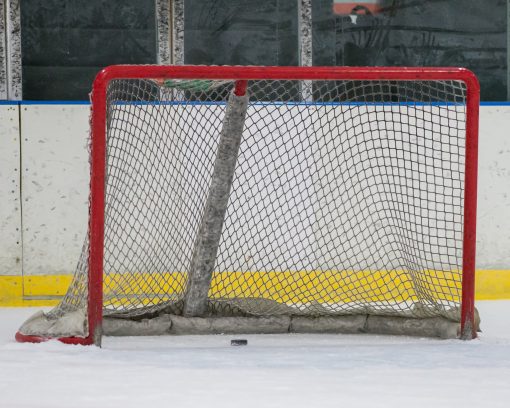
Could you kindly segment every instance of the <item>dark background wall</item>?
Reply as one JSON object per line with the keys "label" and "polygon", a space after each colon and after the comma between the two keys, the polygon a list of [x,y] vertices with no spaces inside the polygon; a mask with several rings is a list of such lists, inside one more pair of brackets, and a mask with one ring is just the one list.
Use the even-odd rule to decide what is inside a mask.
{"label": "dark background wall", "polygon": [[21,25],[23,77],[23,99],[40,99],[81,100],[88,99],[88,94],[94,77],[100,69],[108,65],[121,63],[138,64],[157,63],[156,46],[155,1],[150,0],[21,0]]}
{"label": "dark background wall", "polygon": [[200,64],[261,65],[299,65],[298,40],[297,0],[185,0],[184,59],[187,64]]}
{"label": "dark background wall", "polygon": [[[313,0],[313,65],[463,66],[473,70],[480,78],[483,100],[507,100],[507,0],[381,0],[383,12],[376,15],[359,15],[354,23],[352,17],[335,15],[332,11],[333,0]],[[119,63],[157,63],[155,0],[21,0],[23,74],[23,94],[25,99],[87,99],[94,75],[104,66]],[[298,0],[185,0],[184,61],[189,64],[299,65]]]}
{"label": "dark background wall", "polygon": [[382,0],[383,12],[377,15],[363,15],[358,17],[355,25],[349,16],[336,16],[331,13],[331,0],[313,0],[313,57],[314,65],[421,66],[459,66],[471,68],[480,78],[483,100],[506,100],[507,96],[507,47],[506,41],[507,29],[507,0]]}

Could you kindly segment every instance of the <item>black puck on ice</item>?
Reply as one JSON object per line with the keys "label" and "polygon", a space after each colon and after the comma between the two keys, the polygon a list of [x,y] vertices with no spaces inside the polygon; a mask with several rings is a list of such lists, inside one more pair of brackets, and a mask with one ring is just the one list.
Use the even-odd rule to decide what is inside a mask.
{"label": "black puck on ice", "polygon": [[248,344],[248,341],[245,339],[232,339],[231,342],[231,346],[244,346]]}

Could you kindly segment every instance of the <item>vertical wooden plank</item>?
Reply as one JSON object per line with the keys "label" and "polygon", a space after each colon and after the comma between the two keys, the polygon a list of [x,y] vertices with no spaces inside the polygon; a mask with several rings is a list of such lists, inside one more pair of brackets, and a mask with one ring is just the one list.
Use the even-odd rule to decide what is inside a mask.
{"label": "vertical wooden plank", "polygon": [[157,58],[158,64],[167,65],[172,64],[171,51],[171,38],[172,36],[170,32],[171,28],[170,20],[171,16],[171,0],[156,0],[156,18],[157,40],[157,47],[158,53]]}
{"label": "vertical wooden plank", "polygon": [[6,34],[6,49],[7,91],[7,98],[10,100],[22,100],[22,70],[21,47],[20,3],[20,0],[5,0]]}
{"label": "vertical wooden plank", "polygon": [[177,65],[182,65],[185,63],[184,60],[184,0],[172,0],[172,11],[171,9],[172,16],[171,20],[172,28],[172,64]]}
{"label": "vertical wooden plank", "polygon": [[7,99],[7,66],[6,43],[6,32],[5,9],[5,0],[0,0],[0,99],[3,100]]}
{"label": "vertical wooden plank", "polygon": [[[312,4],[311,0],[298,0],[298,11],[299,31],[298,35],[299,40],[300,62],[300,66],[313,66],[312,33]],[[312,81],[303,81],[301,85],[301,96],[303,101],[312,101],[313,98],[312,93]]]}
{"label": "vertical wooden plank", "polygon": [[298,0],[299,2],[298,8],[299,12],[299,38],[300,62],[300,66],[313,66],[312,55],[312,4],[311,0]]}

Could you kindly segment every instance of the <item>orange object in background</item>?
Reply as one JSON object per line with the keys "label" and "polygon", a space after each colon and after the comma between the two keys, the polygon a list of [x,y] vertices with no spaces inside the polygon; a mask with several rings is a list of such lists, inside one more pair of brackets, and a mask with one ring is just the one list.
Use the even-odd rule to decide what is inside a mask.
{"label": "orange object in background", "polygon": [[372,14],[378,13],[381,9],[380,0],[369,0],[354,2],[351,0],[334,0],[333,5],[333,12],[336,14],[346,15],[355,14],[364,14],[368,12]]}

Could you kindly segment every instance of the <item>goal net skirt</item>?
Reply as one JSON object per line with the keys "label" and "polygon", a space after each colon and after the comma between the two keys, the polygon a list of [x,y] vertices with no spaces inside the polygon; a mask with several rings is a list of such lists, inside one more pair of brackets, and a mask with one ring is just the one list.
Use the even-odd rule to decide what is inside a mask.
{"label": "goal net skirt", "polygon": [[473,73],[459,68],[213,67],[115,66],[103,70],[95,80],[92,97],[90,157],[91,177],[89,230],[72,284],[59,306],[47,314],[38,314],[25,323],[16,336],[21,342],[56,338],[73,343],[99,343],[101,334],[304,332],[373,332],[473,338],[478,324],[474,308],[474,270],[479,86]]}

